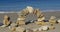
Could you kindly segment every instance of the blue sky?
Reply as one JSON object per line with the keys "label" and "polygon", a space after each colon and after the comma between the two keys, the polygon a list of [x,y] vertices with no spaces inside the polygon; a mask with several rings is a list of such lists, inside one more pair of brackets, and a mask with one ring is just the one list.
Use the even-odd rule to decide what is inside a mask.
{"label": "blue sky", "polygon": [[60,10],[60,0],[0,0],[0,11],[18,11],[23,9],[27,7],[25,6],[32,6],[34,8],[38,8],[42,10]]}

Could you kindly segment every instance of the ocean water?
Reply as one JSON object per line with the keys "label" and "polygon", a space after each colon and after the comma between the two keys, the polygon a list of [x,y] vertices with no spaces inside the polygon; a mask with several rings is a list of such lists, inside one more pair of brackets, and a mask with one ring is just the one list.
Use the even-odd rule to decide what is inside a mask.
{"label": "ocean water", "polygon": [[4,12],[8,12],[12,11],[16,12],[21,10],[25,8],[27,7],[25,6],[32,6],[34,8],[38,8],[43,11],[60,11],[60,0],[0,0],[0,11]]}

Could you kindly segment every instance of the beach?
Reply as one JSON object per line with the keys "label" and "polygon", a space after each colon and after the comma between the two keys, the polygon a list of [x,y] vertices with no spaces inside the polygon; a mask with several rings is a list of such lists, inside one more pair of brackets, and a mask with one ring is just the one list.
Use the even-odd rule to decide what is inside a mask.
{"label": "beach", "polygon": [[[8,15],[10,17],[10,21],[15,22],[16,22],[18,17],[18,13],[0,13],[0,23],[4,23],[3,22],[4,15]],[[60,11],[55,11],[57,12],[41,12],[44,13],[46,19],[48,20],[50,17],[51,16],[56,16],[57,19],[60,19],[60,14],[59,16],[60,12]],[[47,32],[60,32],[60,24],[57,24],[55,25],[56,29],[52,30],[44,31]],[[0,32],[9,32],[11,31],[7,28],[9,27],[3,28],[0,27],[1,31],[0,29]],[[28,20],[28,19],[27,18],[27,20]],[[29,26],[28,25],[28,27],[29,27]]]}

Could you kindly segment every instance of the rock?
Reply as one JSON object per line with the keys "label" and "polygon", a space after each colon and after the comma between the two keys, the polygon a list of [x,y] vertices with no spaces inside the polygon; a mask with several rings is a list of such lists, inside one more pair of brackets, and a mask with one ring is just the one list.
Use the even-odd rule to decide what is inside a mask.
{"label": "rock", "polygon": [[34,9],[30,6],[27,6],[26,10],[27,9],[28,12],[29,10],[29,13],[32,13]]}
{"label": "rock", "polygon": [[58,22],[59,23],[60,23],[60,19],[56,21]]}
{"label": "rock", "polygon": [[12,27],[10,30],[13,32],[16,31],[16,27]]}
{"label": "rock", "polygon": [[18,32],[24,32],[25,30],[25,28],[21,27],[17,27],[16,30]]}
{"label": "rock", "polygon": [[46,26],[41,26],[42,30],[47,31],[49,27],[49,26],[44,25]]}
{"label": "rock", "polygon": [[52,30],[56,28],[53,26],[49,26],[49,30]]}
{"label": "rock", "polygon": [[6,25],[2,25],[1,27],[6,27]]}
{"label": "rock", "polygon": [[32,29],[28,29],[28,30],[25,31],[27,32],[33,32],[33,30]]}
{"label": "rock", "polygon": [[23,16],[19,16],[19,18],[17,20],[16,24],[19,25],[25,25],[25,17]]}
{"label": "rock", "polygon": [[19,21],[15,22],[18,23],[16,24],[20,26],[21,25],[25,25],[25,22],[23,21]]}
{"label": "rock", "polygon": [[35,24],[43,26],[48,24],[43,21],[38,21],[36,22],[35,23]]}
{"label": "rock", "polygon": [[12,32],[17,30],[16,29],[17,24],[16,23],[12,23],[9,27],[9,28]]}
{"label": "rock", "polygon": [[45,17],[40,17],[42,18],[38,18],[38,21],[42,21],[45,20]]}
{"label": "rock", "polygon": [[51,25],[56,24],[56,20],[57,21],[55,16],[51,16],[51,19],[50,17],[49,21]]}
{"label": "rock", "polygon": [[3,22],[3,26],[9,26],[11,22],[9,20],[11,19],[6,15],[5,14]]}
{"label": "rock", "polygon": [[38,30],[35,30],[37,31],[33,31],[36,32],[42,32]]}
{"label": "rock", "polygon": [[9,27],[9,29],[10,29],[17,26],[17,24],[16,23],[12,23]]}
{"label": "rock", "polygon": [[34,9],[33,14],[34,14],[38,17],[42,15],[43,15],[41,11],[38,9]]}
{"label": "rock", "polygon": [[56,17],[55,16],[51,16],[50,19],[56,19]]}
{"label": "rock", "polygon": [[39,31],[42,31],[42,27],[41,28],[40,26]]}
{"label": "rock", "polygon": [[25,18],[19,18],[16,20],[25,20]]}
{"label": "rock", "polygon": [[35,24],[40,25],[42,25],[42,22],[37,21],[36,23],[35,21]]}
{"label": "rock", "polygon": [[22,12],[18,15],[21,16],[21,15],[25,16],[29,14],[29,11],[25,9],[22,9],[24,10],[19,12]]}

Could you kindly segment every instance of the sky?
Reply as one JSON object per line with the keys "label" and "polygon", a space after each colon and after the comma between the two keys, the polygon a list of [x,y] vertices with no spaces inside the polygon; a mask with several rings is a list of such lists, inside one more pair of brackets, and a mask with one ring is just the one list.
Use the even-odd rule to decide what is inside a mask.
{"label": "sky", "polygon": [[19,11],[27,7],[28,6],[32,6],[34,8],[38,8],[45,11],[48,10],[48,11],[52,10],[56,11],[55,10],[57,11],[58,9],[60,12],[60,0],[0,0],[0,11]]}

